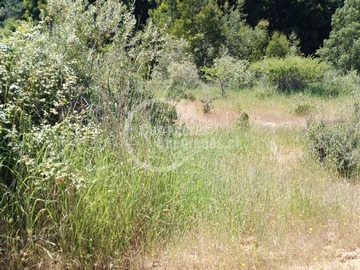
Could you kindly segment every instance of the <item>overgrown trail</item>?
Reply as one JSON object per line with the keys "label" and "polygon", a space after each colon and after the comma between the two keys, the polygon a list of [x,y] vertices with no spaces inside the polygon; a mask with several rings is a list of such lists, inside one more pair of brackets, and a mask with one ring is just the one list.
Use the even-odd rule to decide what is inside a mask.
{"label": "overgrown trail", "polygon": [[[263,269],[290,269],[301,270],[314,269],[338,270],[343,269],[347,270],[360,269],[360,251],[356,244],[352,245],[341,243],[343,230],[347,231],[346,227],[331,228],[327,224],[322,231],[314,232],[311,236],[307,232],[294,226],[294,231],[299,230],[296,239],[290,240],[286,246],[280,246],[268,255],[268,251],[264,252],[270,261],[274,259],[273,263]],[[261,106],[253,106],[247,110],[250,124],[256,134],[263,134],[269,138],[268,145],[268,160],[272,162],[278,177],[284,179],[285,183],[292,178],[302,159],[305,155],[302,145],[294,142],[306,125],[307,120],[305,116],[296,116],[279,107]],[[231,258],[237,258],[236,254],[230,255],[235,250],[247,253],[251,256],[258,251],[254,243],[237,243],[235,248],[220,241],[212,246],[214,240],[211,240],[195,235],[193,239],[199,238],[192,248],[178,246],[172,254],[182,253],[182,258],[172,261],[171,254],[163,254],[153,262],[147,269],[170,269],[174,268],[181,269],[195,268],[199,269],[222,268],[218,265],[232,266],[238,269],[252,269],[248,264],[232,265],[233,261]],[[175,105],[180,123],[184,125],[192,132],[208,133],[218,129],[227,129],[237,124],[241,117],[241,111],[225,105],[216,104],[209,113],[204,114],[201,101],[190,101],[182,100]],[[329,185],[324,185],[323,190],[324,196],[335,196],[335,189],[339,192],[355,198],[360,190],[343,183],[338,184],[329,182]],[[301,249],[302,244],[305,251],[300,255],[296,255],[295,246]],[[333,220],[328,220],[328,224],[332,224]],[[346,249],[339,249],[345,245]],[[275,265],[280,268],[271,268]],[[309,179],[314,178],[312,174]],[[190,240],[185,243],[192,243]],[[321,192],[319,188],[316,192]],[[327,117],[331,117],[328,113]]]}
{"label": "overgrown trail", "polygon": [[[198,101],[193,102],[185,100],[182,100],[176,104],[176,108],[179,119],[179,123],[184,124],[191,131],[199,131],[201,132],[208,131],[219,128],[225,128],[234,124],[239,118],[241,114],[240,112],[230,108],[223,108],[215,106],[209,113],[205,114],[202,109],[202,103]],[[275,110],[253,109],[248,112],[249,116],[249,120],[252,125],[260,127],[273,128],[304,128],[306,125],[306,121],[305,117],[287,115]]]}
{"label": "overgrown trail", "polygon": [[255,109],[248,112],[251,120],[253,124],[260,126],[272,128],[302,128],[306,127],[306,121],[305,117],[298,116],[286,115],[278,111],[274,110]]}
{"label": "overgrown trail", "polygon": [[178,114],[179,120],[180,123],[185,125],[190,131],[195,132],[204,132],[219,128],[223,128],[231,126],[236,120],[239,116],[239,113],[233,110],[220,108],[213,108],[209,113],[205,114],[202,109],[202,103],[198,101],[193,102],[184,100],[181,100],[176,106],[176,110]]}

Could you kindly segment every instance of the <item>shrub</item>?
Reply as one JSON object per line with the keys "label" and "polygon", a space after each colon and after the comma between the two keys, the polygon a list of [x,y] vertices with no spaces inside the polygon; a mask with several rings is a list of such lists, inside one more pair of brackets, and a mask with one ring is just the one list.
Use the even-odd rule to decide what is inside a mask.
{"label": "shrub", "polygon": [[277,58],[265,58],[264,60],[255,63],[251,65],[250,70],[256,72],[258,77],[265,76],[266,79],[277,87],[279,91],[285,92],[294,91],[299,91],[303,90],[311,83],[319,79],[323,70],[323,66],[320,60],[311,58],[305,58],[298,56],[289,56],[283,59]]}
{"label": "shrub", "polygon": [[205,78],[211,81],[218,83],[221,89],[223,96],[226,88],[234,89],[236,90],[240,88],[250,86],[252,83],[252,73],[248,70],[249,62],[244,60],[239,60],[227,55],[221,57],[214,60],[214,65],[209,68],[206,67],[202,69],[205,74]]}
{"label": "shrub", "polygon": [[344,75],[339,71],[332,68],[327,68],[329,69],[325,70],[319,80],[314,82],[309,85],[309,91],[314,94],[316,94],[327,97],[334,97],[338,96],[342,94],[349,94],[353,92],[357,92],[360,87],[360,78],[356,71],[352,71],[348,72]]}
{"label": "shrub", "polygon": [[[157,29],[150,24],[145,29],[134,34],[136,21],[124,5],[114,1],[99,1],[87,7],[83,1],[48,1],[47,18],[34,27],[24,23],[10,36],[0,43],[0,97],[2,113],[0,121],[0,131],[3,139],[0,143],[0,179],[8,184],[13,181],[10,178],[11,172],[21,155],[22,138],[34,127],[42,125],[54,125],[64,120],[67,116],[81,114],[85,125],[89,121],[88,116],[95,114],[98,121],[104,121],[105,117],[125,118],[132,108],[145,100],[151,99],[152,95],[141,86],[147,69],[161,48],[155,44],[163,44],[162,39]],[[157,113],[153,109],[150,113]]]}
{"label": "shrub", "polygon": [[226,12],[222,18],[225,39],[224,40],[225,46],[231,56],[239,59],[246,60],[251,62],[260,60],[265,54],[266,47],[269,41],[268,32],[268,28],[269,24],[268,21],[260,21],[256,27],[251,27],[247,24],[243,14],[239,9],[234,9]]}
{"label": "shrub", "polygon": [[[154,232],[154,227],[164,223],[163,215],[166,203],[158,203],[158,191],[167,203],[180,193],[163,191],[169,186],[168,175],[162,175],[161,181],[151,172],[144,172],[136,169],[124,146],[123,133],[125,119],[143,102],[151,100],[153,96],[142,87],[144,75],[158,51],[157,43],[162,44],[157,30],[149,27],[135,34],[135,18],[116,0],[100,1],[88,6],[81,0],[50,0],[48,4],[48,18],[34,27],[24,24],[0,43],[0,227],[5,229],[0,236],[0,268],[13,269],[32,267],[43,253],[77,256],[76,260],[95,261],[100,250],[108,250],[108,243],[114,243],[112,255],[122,253],[128,247],[135,248],[142,238]],[[175,123],[176,113],[174,107],[167,103],[149,103],[140,114],[150,125],[169,128]],[[161,210],[156,215],[161,221],[153,223],[152,212],[156,206]],[[136,198],[137,208],[126,198]],[[117,215],[118,229],[111,225],[114,219]],[[95,215],[106,206],[103,217]],[[100,232],[95,241],[94,232]],[[121,209],[115,212],[112,206]],[[145,142],[143,148],[149,150]],[[162,153],[165,160],[167,152]],[[109,204],[110,199],[117,200]]]}
{"label": "shrub", "polygon": [[77,113],[87,108],[88,104],[81,104],[80,99],[83,89],[76,73],[69,64],[59,61],[56,56],[43,49],[45,44],[41,34],[41,26],[33,29],[23,25],[22,32],[16,33],[0,46],[0,98],[1,106],[0,129],[1,138],[0,147],[0,174],[1,182],[10,187],[13,183],[13,169],[23,154],[22,144],[24,135],[31,136],[29,132],[33,127],[41,124],[52,125],[62,120],[69,114]]}
{"label": "shrub", "polygon": [[169,80],[169,74],[168,70],[169,66],[173,63],[191,63],[193,66],[194,60],[191,54],[189,53],[190,49],[189,45],[186,40],[182,39],[175,39],[169,35],[165,34],[163,38],[163,45],[160,50],[158,54],[157,62],[153,69],[151,74],[151,78],[157,81],[160,80]]}
{"label": "shrub", "polygon": [[210,112],[214,107],[213,101],[216,100],[216,97],[202,97],[200,100],[202,104],[202,109],[204,114],[206,114],[210,113]]}
{"label": "shrub", "polygon": [[236,122],[237,126],[238,126],[243,129],[245,129],[245,130],[250,128],[250,125],[249,116],[247,112],[243,111],[244,112],[241,112],[240,116],[237,120]]}
{"label": "shrub", "polygon": [[310,114],[314,107],[308,97],[307,97],[302,93],[301,93],[297,95],[296,100],[291,109],[292,112],[299,116],[304,116]]}
{"label": "shrub", "polygon": [[196,65],[194,63],[187,61],[183,62],[173,62],[168,66],[168,70],[169,78],[173,87],[179,87],[196,88],[199,82],[199,77],[197,71]]}
{"label": "shrub", "polygon": [[195,64],[191,62],[186,61],[181,63],[172,62],[168,67],[168,71],[170,83],[168,90],[169,91],[167,95],[172,98],[194,99],[194,95],[193,93],[194,89],[198,86],[200,82],[199,78]]}
{"label": "shrub", "polygon": [[311,150],[322,164],[335,168],[342,176],[349,177],[359,168],[360,162],[360,108],[358,103],[356,103],[351,114],[347,115],[345,113],[336,120],[327,122],[323,120],[318,121],[312,120],[308,121],[307,133],[310,143],[310,148]]}

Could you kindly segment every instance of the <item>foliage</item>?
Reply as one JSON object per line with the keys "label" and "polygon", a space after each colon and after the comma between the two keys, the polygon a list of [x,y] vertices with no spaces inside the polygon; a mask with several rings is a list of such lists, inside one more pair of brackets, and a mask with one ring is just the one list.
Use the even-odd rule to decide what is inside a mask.
{"label": "foliage", "polygon": [[248,69],[249,65],[249,62],[242,60],[238,60],[228,55],[223,56],[215,59],[213,66],[209,68],[205,67],[202,69],[205,74],[205,78],[212,81],[217,82],[220,86],[222,94],[223,96],[225,93],[226,88],[234,89],[238,89],[242,87],[246,87],[251,85],[253,79],[252,74]]}
{"label": "foliage", "polygon": [[269,57],[284,57],[290,53],[290,45],[288,40],[286,36],[283,34],[275,31],[272,35],[270,40],[266,48],[266,56]]}
{"label": "foliage", "polygon": [[21,25],[21,21],[17,20],[13,18],[8,18],[2,23],[3,27],[1,28],[0,29],[0,39],[8,37],[14,32],[15,32],[17,28]]}
{"label": "foliage", "polygon": [[12,19],[16,19],[20,17],[22,13],[22,1],[20,0],[2,0],[0,4],[0,26],[2,25],[5,20],[12,18]]}
{"label": "foliage", "polygon": [[[128,10],[116,1],[98,1],[89,7],[82,1],[56,0],[48,2],[46,19],[33,27],[25,23],[0,44],[0,159],[0,228],[7,228],[0,236],[0,247],[6,251],[4,256],[1,250],[0,268],[25,268],[35,263],[31,258],[39,252],[38,245],[49,252],[77,253],[81,260],[105,247],[99,235],[96,244],[92,244],[95,231],[107,234],[103,222],[110,224],[114,215],[98,219],[97,213],[107,194],[98,191],[106,191],[113,184],[111,195],[117,194],[116,200],[124,206],[117,217],[121,228],[115,235],[123,235],[116,240],[116,252],[125,252],[126,248],[135,248],[142,237],[152,237],[148,230],[154,229],[148,219],[150,209],[165,207],[166,203],[158,203],[157,199],[147,203],[148,207],[144,208],[145,203],[139,203],[138,215],[133,215],[133,203],[124,203],[124,198],[129,195],[132,186],[134,196],[143,196],[142,202],[152,195],[148,192],[161,190],[168,178],[164,176],[153,191],[153,176],[151,172],[146,176],[140,172],[135,177],[131,157],[125,155],[124,141],[119,139],[125,121],[135,108],[151,100],[153,96],[142,88],[142,83],[155,59],[159,58],[158,52],[165,44],[157,28],[150,24],[141,31],[135,32],[136,22]],[[160,102],[154,103],[144,107],[142,118],[153,126],[170,128],[176,123],[176,110],[169,104]],[[172,201],[174,196],[173,190],[162,194],[165,201]],[[132,185],[125,191],[129,179],[138,179],[138,187]],[[149,185],[145,189],[138,188],[146,178]],[[32,250],[34,254],[20,255],[22,250]],[[95,218],[97,222],[84,215],[84,210]],[[164,228],[171,224],[156,214],[165,224]],[[117,170],[117,176],[108,177]],[[110,161],[116,155],[116,161]],[[94,194],[100,195],[96,200]],[[122,215],[128,211],[126,218]]]}
{"label": "foliage", "polygon": [[23,5],[25,12],[24,16],[28,18],[31,18],[36,21],[40,20],[41,14],[44,14],[46,9],[46,0],[23,0]]}
{"label": "foliage", "polygon": [[187,98],[191,96],[191,91],[197,88],[200,82],[199,78],[195,64],[191,62],[186,61],[184,62],[172,62],[168,67],[168,71],[170,83],[169,91],[168,95],[173,98]]}
{"label": "foliage", "polygon": [[245,23],[244,16],[239,9],[231,9],[223,14],[222,20],[224,31],[225,39],[223,45],[231,56],[240,59],[246,60],[252,62],[259,60],[265,55],[265,50],[268,43],[268,34],[267,30],[268,26],[268,21],[261,21],[253,28]]}
{"label": "foliage", "polygon": [[266,58],[259,62],[255,63],[251,65],[250,69],[258,74],[258,76],[265,76],[267,80],[275,85],[280,91],[284,92],[304,90],[309,84],[316,80],[320,77],[323,70],[323,66],[320,61],[321,60],[310,58],[305,58],[297,56],[289,56],[283,59],[279,58]]}
{"label": "foliage", "polygon": [[313,111],[314,107],[311,103],[311,102],[308,96],[304,95],[303,93],[299,93],[296,97],[296,100],[292,106],[291,111],[295,114],[299,116],[304,116],[308,115]]}
{"label": "foliage", "polygon": [[360,86],[360,77],[356,71],[350,71],[345,74],[338,70],[336,70],[332,67],[326,67],[324,71],[319,80],[314,82],[309,85],[309,90],[311,93],[319,95],[330,98],[345,94],[358,93]]}
{"label": "foliage", "polygon": [[360,26],[359,22],[360,18],[360,0],[345,0],[344,6],[338,9],[333,16],[332,21],[332,30],[329,39],[325,40],[323,47],[317,52],[321,57],[331,63],[336,67],[344,71],[355,70],[360,71]]}
{"label": "foliage", "polygon": [[183,38],[188,41],[195,59],[197,66],[203,66],[211,64],[212,60],[218,55],[223,38],[223,33],[221,21],[222,11],[215,0],[204,0],[200,1],[188,0],[184,1],[170,0],[163,0],[159,5],[159,7],[152,12],[152,17],[157,26],[166,27],[167,32],[179,38]]}
{"label": "foliage", "polygon": [[359,146],[360,138],[359,103],[355,103],[353,110],[349,115],[345,113],[335,120],[330,122],[327,122],[323,120],[317,121],[312,120],[308,124],[307,133],[310,143],[310,148],[316,155],[320,162],[336,169],[342,176],[350,177],[358,168],[359,170],[360,158]]}
{"label": "foliage", "polygon": [[40,32],[42,27],[30,28],[26,26],[10,37],[6,43],[1,44],[0,51],[0,96],[2,116],[0,120],[0,132],[3,139],[0,144],[1,164],[0,173],[2,180],[9,185],[11,185],[11,171],[14,167],[22,154],[19,149],[22,143],[22,137],[31,129],[33,125],[48,124],[52,125],[60,121],[70,114],[77,110],[84,109],[78,99],[82,93],[82,89],[78,82],[78,78],[71,66],[59,61],[55,54],[50,54],[45,48],[46,42]]}
{"label": "foliage", "polygon": [[173,63],[179,63],[184,62],[193,63],[194,60],[191,54],[189,45],[187,41],[183,39],[176,39],[170,36],[171,35],[163,34],[164,41],[164,45],[159,52],[160,57],[157,60],[156,64],[153,68],[151,74],[151,78],[155,80],[168,80],[169,78],[168,67]]}
{"label": "foliage", "polygon": [[316,50],[320,47],[324,39],[328,38],[331,28],[331,18],[336,9],[342,4],[343,0],[320,0],[316,1],[296,0],[285,1],[273,0],[263,0],[259,1],[245,0],[244,3],[244,13],[247,14],[246,21],[252,26],[256,26],[260,20],[267,19],[269,22],[269,31],[272,32],[276,31],[284,33],[288,36],[293,32],[298,36],[301,42],[301,52],[307,55],[314,54]]}
{"label": "foliage", "polygon": [[298,55],[302,55],[301,52],[300,47],[301,43],[296,33],[295,32],[291,32],[288,38],[290,47],[290,55],[294,55],[292,56]]}

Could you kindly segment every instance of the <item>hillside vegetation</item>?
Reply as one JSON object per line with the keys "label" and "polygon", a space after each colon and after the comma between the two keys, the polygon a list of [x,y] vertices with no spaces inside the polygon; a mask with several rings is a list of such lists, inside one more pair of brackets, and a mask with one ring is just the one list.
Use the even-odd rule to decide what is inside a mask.
{"label": "hillside vegetation", "polygon": [[[306,43],[307,35],[297,37],[295,29],[280,29],[281,22],[262,17],[260,11],[250,14],[247,23],[244,12],[251,6],[249,2],[173,1],[147,2],[146,12],[136,4],[111,0],[89,1],[73,0],[24,1],[8,0],[1,4],[0,55],[0,268],[11,269],[303,269],[310,268],[357,269],[360,258],[360,205],[359,196],[360,144],[359,99],[360,83],[357,38],[360,32],[356,20],[360,7],[360,1],[346,1],[336,10],[322,3],[321,12],[334,10],[330,35],[315,55],[309,53],[318,41]],[[139,19],[138,14],[143,14],[148,20]],[[264,3],[264,11],[273,7]],[[256,25],[250,25],[257,18]]]}

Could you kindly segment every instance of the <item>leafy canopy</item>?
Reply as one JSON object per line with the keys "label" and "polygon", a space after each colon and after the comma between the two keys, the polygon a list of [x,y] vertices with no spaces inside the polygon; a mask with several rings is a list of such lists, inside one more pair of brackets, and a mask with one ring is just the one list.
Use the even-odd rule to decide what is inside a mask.
{"label": "leafy canopy", "polygon": [[360,71],[360,0],[346,0],[343,7],[337,10],[332,19],[332,30],[329,39],[324,42],[324,47],[317,51],[319,55],[339,68],[345,71],[354,69],[355,70]]}

